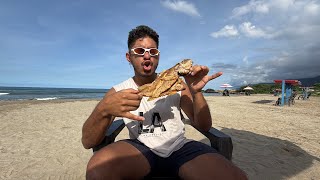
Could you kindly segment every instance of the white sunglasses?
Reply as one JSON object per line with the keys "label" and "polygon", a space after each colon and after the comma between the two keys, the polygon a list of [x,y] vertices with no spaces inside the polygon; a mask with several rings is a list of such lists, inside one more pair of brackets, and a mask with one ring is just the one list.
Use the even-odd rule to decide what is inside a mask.
{"label": "white sunglasses", "polygon": [[149,48],[151,49],[147,48],[137,47],[138,48],[134,48],[130,50],[136,55],[140,55],[142,56],[147,52],[149,52],[150,56],[158,56],[160,52],[157,48]]}

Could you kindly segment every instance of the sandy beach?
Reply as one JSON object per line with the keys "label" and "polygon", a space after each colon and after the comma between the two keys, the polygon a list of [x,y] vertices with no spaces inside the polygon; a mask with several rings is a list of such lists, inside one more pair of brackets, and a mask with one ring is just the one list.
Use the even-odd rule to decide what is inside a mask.
{"label": "sandy beach", "polygon": [[[294,179],[298,180],[305,179],[320,179],[320,97],[312,97],[308,100],[296,100],[295,105],[282,107],[272,105],[277,98],[271,95],[253,95],[249,96],[233,96],[229,97],[217,96],[210,96],[206,97],[209,104],[213,119],[213,126],[232,137],[234,147],[233,154],[233,162],[246,172],[250,179]],[[82,147],[81,140],[81,130],[84,122],[98,102],[97,100],[54,100],[50,101],[0,101],[0,179],[78,179],[85,179],[85,171],[87,163],[92,154],[92,150],[87,150]],[[186,124],[186,137],[201,141],[208,144],[208,140]],[[126,128],[117,138],[119,139],[128,137]]]}

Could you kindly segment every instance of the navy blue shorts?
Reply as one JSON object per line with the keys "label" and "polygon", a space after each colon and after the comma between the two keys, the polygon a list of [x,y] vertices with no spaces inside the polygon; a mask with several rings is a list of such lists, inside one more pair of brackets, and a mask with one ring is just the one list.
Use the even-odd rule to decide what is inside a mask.
{"label": "navy blue shorts", "polygon": [[138,140],[136,139],[124,139],[126,140],[122,140],[132,145],[140,151],[148,160],[151,168],[151,174],[153,173],[152,172],[163,173],[172,176],[178,176],[179,170],[180,167],[185,163],[200,155],[208,153],[218,153],[217,150],[203,143],[196,141],[192,141],[188,142],[182,147],[178,150],[172,153],[169,157],[165,158],[159,156],[155,154],[146,146]]}

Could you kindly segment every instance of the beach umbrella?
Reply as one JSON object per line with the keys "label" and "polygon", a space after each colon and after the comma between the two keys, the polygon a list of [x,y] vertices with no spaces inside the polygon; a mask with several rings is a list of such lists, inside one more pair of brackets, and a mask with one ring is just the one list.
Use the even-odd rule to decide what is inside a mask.
{"label": "beach umbrella", "polygon": [[222,88],[229,88],[234,87],[229,84],[223,84],[219,87]]}
{"label": "beach umbrella", "polygon": [[244,90],[254,90],[252,87],[248,86],[243,89]]}

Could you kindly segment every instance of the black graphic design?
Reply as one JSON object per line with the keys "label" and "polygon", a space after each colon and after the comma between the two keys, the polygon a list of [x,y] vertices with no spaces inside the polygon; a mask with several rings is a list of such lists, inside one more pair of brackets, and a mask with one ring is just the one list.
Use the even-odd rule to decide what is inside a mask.
{"label": "black graphic design", "polygon": [[[154,133],[154,129],[157,128],[161,128],[162,133],[163,132],[167,130],[166,129],[162,121],[159,113],[158,112],[154,112],[152,116],[152,120],[151,123],[150,128],[145,128],[144,130],[143,126],[143,122],[140,121],[139,124],[138,128],[138,132],[139,134],[150,133]],[[143,112],[140,112],[139,115],[142,116],[143,116]]]}

